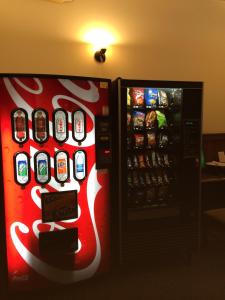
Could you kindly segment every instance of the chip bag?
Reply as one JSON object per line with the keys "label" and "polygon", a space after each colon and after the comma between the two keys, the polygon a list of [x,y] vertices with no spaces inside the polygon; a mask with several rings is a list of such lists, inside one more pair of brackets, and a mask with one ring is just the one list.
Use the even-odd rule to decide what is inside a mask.
{"label": "chip bag", "polygon": [[157,115],[158,127],[160,129],[166,128],[168,125],[167,126],[167,121],[166,117],[164,113],[158,110],[156,112]]}

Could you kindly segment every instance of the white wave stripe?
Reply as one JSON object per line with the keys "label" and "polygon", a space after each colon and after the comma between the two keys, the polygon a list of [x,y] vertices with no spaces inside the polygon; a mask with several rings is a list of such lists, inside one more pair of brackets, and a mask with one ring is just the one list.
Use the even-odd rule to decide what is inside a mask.
{"label": "white wave stripe", "polygon": [[41,209],[41,199],[37,194],[38,191],[40,191],[40,193],[47,192],[49,191],[45,188],[41,188],[40,186],[34,186],[33,188],[32,186],[31,193],[31,197],[33,201],[36,205],[37,207]]}
{"label": "white wave stripe", "polygon": [[9,78],[4,77],[6,78],[3,78],[6,88],[9,94],[14,102],[17,106],[18,107],[25,109],[28,114],[29,121],[30,120],[32,120],[32,113],[33,109],[20,95],[16,90],[9,79]]}
{"label": "white wave stripe", "polygon": [[99,93],[98,89],[92,81],[88,81],[89,85],[90,85],[90,89],[84,89],[80,87],[68,79],[58,79],[59,82],[70,92],[74,95],[85,101],[95,103],[93,102],[97,102],[99,99]]}
{"label": "white wave stripe", "polygon": [[96,242],[96,253],[94,258],[90,265],[80,270],[63,270],[49,265],[41,260],[30,252],[23,244],[18,237],[16,231],[17,227],[22,233],[27,234],[29,233],[29,228],[24,224],[20,222],[15,222],[11,225],[10,230],[11,237],[14,245],[16,249],[25,262],[33,269],[39,274],[48,279],[55,282],[63,284],[67,284],[83,280],[92,277],[96,272],[99,266],[101,258],[101,247],[97,229],[95,219],[94,210],[94,206],[97,194],[101,188],[101,186],[98,182],[97,177],[97,172],[94,165],[91,170],[88,180],[87,189],[87,193],[88,203],[90,214],[91,220],[93,225]]}
{"label": "white wave stripe", "polygon": [[35,90],[30,88],[30,87],[27,86],[18,79],[19,78],[14,77],[14,79],[17,83],[19,85],[25,90],[33,94],[41,94],[43,91],[43,86],[40,80],[40,79],[37,78],[33,78],[33,79],[36,83],[38,85],[38,89]]}
{"label": "white wave stripe", "polygon": [[[37,221],[33,222],[32,228],[35,235],[37,239],[39,239],[39,235],[40,231],[38,228],[39,225],[42,224],[42,220],[35,220]],[[60,230],[62,230],[66,228],[62,226],[60,226],[60,225],[53,222],[49,222],[44,224],[50,226],[49,231],[54,231],[55,227],[56,228]],[[78,249],[74,252],[77,253],[81,250],[82,246],[81,242],[78,238]]]}
{"label": "white wave stripe", "polygon": [[[35,221],[34,221],[32,225],[32,228],[35,235],[37,239],[39,239],[39,235],[40,231],[38,228],[39,225],[44,223],[42,223],[42,220],[39,219]],[[47,222],[49,223],[45,223],[45,224],[49,225],[49,231],[53,231],[55,227],[55,223],[53,222]]]}
{"label": "white wave stripe", "polygon": [[[89,132],[88,132],[85,140],[83,141],[81,146],[72,138],[72,132],[70,129],[68,140],[64,143],[71,145],[71,146],[82,147],[87,147],[92,145],[95,144],[95,125],[94,114],[84,105],[77,100],[71,97],[64,95],[57,95],[52,98],[52,104],[54,109],[61,108],[61,107],[58,102],[60,100],[67,100],[73,103],[74,103],[84,110],[89,116],[91,119],[93,123],[93,129]],[[68,122],[71,123],[72,123],[72,117],[70,112],[68,112]]]}
{"label": "white wave stripe", "polygon": [[32,128],[29,128],[29,139],[32,140],[33,140],[33,133],[34,133]]}

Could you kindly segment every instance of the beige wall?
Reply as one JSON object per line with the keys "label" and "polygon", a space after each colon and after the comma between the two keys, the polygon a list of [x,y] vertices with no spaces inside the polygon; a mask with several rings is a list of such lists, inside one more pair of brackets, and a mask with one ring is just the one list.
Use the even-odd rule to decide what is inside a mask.
{"label": "beige wall", "polygon": [[71,42],[64,40],[58,40],[17,33],[5,36],[1,39],[0,56],[0,73],[40,73],[74,75],[112,78],[121,77],[135,79],[183,80],[194,81],[204,81],[204,95],[203,128],[203,133],[220,132],[225,132],[225,44],[224,40],[225,16],[225,2],[224,4],[224,19],[222,18],[223,14],[221,13],[218,24],[216,17],[211,20],[206,18],[203,25],[208,27],[204,34],[196,33],[193,26],[188,31],[188,25],[181,29],[176,24],[172,26],[173,31],[167,32],[164,23],[164,30],[159,31],[154,37],[146,36],[147,44],[138,46],[134,40],[132,44],[113,46],[107,54],[107,61],[103,64],[99,64],[95,62],[86,44]]}

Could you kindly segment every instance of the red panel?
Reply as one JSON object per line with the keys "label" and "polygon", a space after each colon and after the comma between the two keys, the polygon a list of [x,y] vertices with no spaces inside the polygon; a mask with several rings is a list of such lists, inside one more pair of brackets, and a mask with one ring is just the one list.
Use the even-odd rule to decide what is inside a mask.
{"label": "red panel", "polygon": [[[0,88],[3,165],[4,191],[6,226],[7,253],[10,287],[14,289],[26,289],[37,288],[54,283],[71,283],[88,278],[99,272],[108,268],[110,248],[109,242],[109,175],[107,171],[97,171],[95,167],[94,115],[102,115],[103,111],[107,110],[108,102],[108,92],[107,83],[94,81],[45,78],[19,77],[15,78],[2,78],[0,82]],[[80,242],[80,247],[72,262],[63,257],[55,262],[44,261],[39,254],[39,245],[38,232],[67,228],[78,227],[78,235]],[[44,191],[58,191],[78,189],[79,218],[70,222],[60,222],[43,224],[41,220],[41,208],[40,193]],[[21,147],[12,140],[11,111],[19,106],[27,111],[29,120],[29,140]],[[48,141],[41,146],[33,140],[32,131],[32,120],[31,113],[36,108],[43,108],[48,112],[50,124],[50,136]],[[51,181],[45,186],[45,190],[36,183],[34,178],[33,157],[37,150],[44,150],[48,152],[51,158]],[[31,171],[31,181],[23,190],[14,180],[13,155],[19,151],[25,151],[30,155]],[[60,107],[64,108],[69,114],[69,140],[60,146],[52,137],[52,114],[53,110]],[[53,160],[54,152],[61,149],[65,150],[69,153],[71,165],[70,181],[63,187],[54,180]],[[80,108],[86,112],[87,132],[87,137],[80,146],[72,139],[70,112]],[[73,179],[72,162],[74,152],[79,149],[84,149],[87,154],[87,177],[80,183]]]}

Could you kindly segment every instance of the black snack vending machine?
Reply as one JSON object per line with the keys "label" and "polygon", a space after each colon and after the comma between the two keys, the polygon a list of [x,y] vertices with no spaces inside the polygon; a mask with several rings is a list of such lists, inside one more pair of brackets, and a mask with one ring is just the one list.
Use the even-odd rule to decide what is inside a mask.
{"label": "black snack vending machine", "polygon": [[113,83],[115,96],[118,100],[117,114],[118,120],[118,170],[117,183],[119,202],[119,224],[120,244],[119,255],[121,263],[147,261],[151,256],[162,255],[170,257],[173,253],[176,257],[180,254],[190,257],[191,249],[198,246],[200,222],[200,165],[202,96],[203,84],[199,82],[154,81],[140,80],[130,80],[118,79]]}

